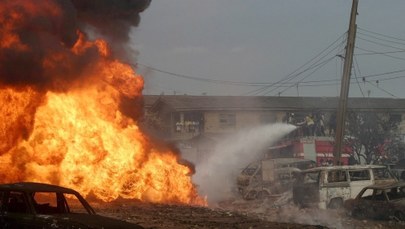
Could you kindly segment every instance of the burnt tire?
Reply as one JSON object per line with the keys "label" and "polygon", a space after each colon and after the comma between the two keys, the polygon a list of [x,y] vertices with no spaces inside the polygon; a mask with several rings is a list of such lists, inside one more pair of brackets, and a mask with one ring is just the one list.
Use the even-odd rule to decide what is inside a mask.
{"label": "burnt tire", "polygon": [[333,209],[339,209],[343,207],[343,200],[339,198],[334,198],[336,199],[332,199],[329,204],[328,208]]}

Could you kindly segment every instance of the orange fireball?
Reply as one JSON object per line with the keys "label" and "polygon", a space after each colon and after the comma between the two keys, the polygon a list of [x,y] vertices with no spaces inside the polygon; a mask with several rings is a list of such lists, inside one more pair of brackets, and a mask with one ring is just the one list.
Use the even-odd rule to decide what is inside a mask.
{"label": "orange fireball", "polygon": [[[0,182],[32,181],[50,183],[69,187],[77,190],[85,196],[91,194],[104,201],[111,201],[120,197],[162,203],[205,204],[205,200],[199,197],[190,177],[192,172],[188,166],[179,163],[178,155],[169,149],[158,149],[149,138],[142,133],[136,121],[119,110],[122,97],[134,99],[141,98],[144,80],[130,66],[111,56],[111,52],[106,42],[100,39],[93,41],[88,40],[83,32],[77,30],[77,41],[70,47],[65,44],[56,49],[45,51],[46,55],[33,63],[39,63],[44,75],[43,79],[46,83],[33,83],[25,85],[20,81],[9,85],[7,80],[0,81],[0,116],[2,121],[0,125]],[[15,49],[19,54],[32,53],[32,48],[25,44],[18,33],[13,32],[24,14],[16,11],[14,17],[18,21],[5,23],[0,30],[0,49]],[[27,1],[8,2],[4,4],[25,4],[28,15],[40,13],[35,6]],[[58,6],[49,1],[44,1],[43,5],[48,7],[48,14],[61,15]],[[85,64],[77,64],[86,57],[92,61]],[[0,71],[0,79],[7,79],[4,72]],[[57,75],[56,79],[48,80],[51,73]],[[80,65],[80,72],[72,68]],[[0,12],[6,12],[2,7],[0,3]],[[0,16],[0,22],[7,21]],[[133,107],[139,110],[143,107]]]}

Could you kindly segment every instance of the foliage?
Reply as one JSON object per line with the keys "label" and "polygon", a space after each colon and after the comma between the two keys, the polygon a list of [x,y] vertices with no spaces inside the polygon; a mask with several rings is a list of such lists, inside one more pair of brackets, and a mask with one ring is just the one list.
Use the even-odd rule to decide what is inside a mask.
{"label": "foliage", "polygon": [[352,148],[354,159],[358,162],[365,161],[366,164],[384,163],[390,161],[395,158],[398,159],[398,155],[404,147],[404,143],[401,141],[398,128],[400,119],[396,119],[387,114],[378,114],[374,112],[360,112],[362,113],[349,112],[346,124],[346,136],[345,143]]}

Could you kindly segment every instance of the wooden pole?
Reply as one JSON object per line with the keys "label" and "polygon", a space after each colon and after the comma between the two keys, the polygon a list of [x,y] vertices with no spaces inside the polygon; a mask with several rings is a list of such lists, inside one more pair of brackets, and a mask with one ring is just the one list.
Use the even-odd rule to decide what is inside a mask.
{"label": "wooden pole", "polygon": [[355,45],[356,29],[356,20],[358,4],[358,0],[353,0],[350,20],[346,50],[343,73],[341,84],[341,88],[339,102],[336,124],[335,148],[334,155],[334,164],[336,165],[340,164],[341,155],[344,148],[343,143],[347,108],[348,94],[349,92],[350,78],[352,67],[354,47]]}

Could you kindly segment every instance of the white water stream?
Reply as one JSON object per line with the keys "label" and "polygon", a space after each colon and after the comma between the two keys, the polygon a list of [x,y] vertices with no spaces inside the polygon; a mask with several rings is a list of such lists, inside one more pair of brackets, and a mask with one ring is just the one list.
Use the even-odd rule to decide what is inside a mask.
{"label": "white water stream", "polygon": [[295,126],[281,123],[266,125],[242,130],[224,139],[218,139],[214,152],[211,152],[210,157],[206,160],[196,165],[196,172],[193,178],[194,183],[198,185],[199,194],[203,196],[207,196],[209,203],[213,203],[228,198],[233,191],[236,183],[236,177],[240,170],[252,162],[262,157],[263,150],[270,146],[282,137],[296,128]]}

